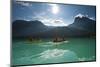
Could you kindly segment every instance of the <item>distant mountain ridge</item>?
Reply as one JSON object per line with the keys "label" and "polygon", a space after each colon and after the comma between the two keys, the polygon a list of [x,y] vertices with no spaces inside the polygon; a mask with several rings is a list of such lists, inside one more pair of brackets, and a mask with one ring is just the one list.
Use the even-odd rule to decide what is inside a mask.
{"label": "distant mountain ridge", "polygon": [[20,20],[16,20],[15,22],[14,20],[12,27],[12,31],[14,36],[31,36],[33,34],[37,34],[35,33],[39,32],[39,29],[41,31],[47,28],[46,27],[44,24],[37,20],[33,21],[28,21]]}
{"label": "distant mountain ridge", "polygon": [[83,37],[86,36],[91,36],[89,35],[95,36],[96,34],[96,21],[88,18],[89,17],[76,17],[74,20],[74,22],[68,26],[60,27],[54,27],[50,26],[52,27],[45,26],[42,22],[37,20],[33,21],[18,20],[14,21],[12,25],[12,31],[13,37],[30,37],[28,36],[35,37],[48,37],[46,38],[54,37],[57,33],[58,36],[67,37],[76,37],[80,36],[78,37],[83,36]]}

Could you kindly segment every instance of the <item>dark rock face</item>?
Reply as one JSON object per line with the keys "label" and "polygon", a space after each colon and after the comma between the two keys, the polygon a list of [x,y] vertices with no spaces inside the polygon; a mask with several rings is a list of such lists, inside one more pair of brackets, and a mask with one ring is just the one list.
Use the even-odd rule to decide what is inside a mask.
{"label": "dark rock face", "polygon": [[27,37],[31,36],[32,37],[43,37],[43,38],[47,37],[48,38],[56,36],[55,35],[63,37],[76,37],[80,36],[78,37],[82,36],[85,37],[83,36],[88,36],[92,35],[95,36],[96,32],[96,21],[88,18],[89,17],[83,17],[79,18],[81,17],[76,17],[73,23],[68,26],[60,27],[54,27],[50,26],[50,27],[44,25],[41,21],[35,20],[36,21],[31,21],[17,20],[13,22],[12,27],[12,31],[13,37]]}
{"label": "dark rock face", "polygon": [[81,17],[76,17],[73,24],[69,25],[71,27],[75,28],[79,28],[79,29],[91,32],[96,32],[96,21],[88,18],[89,17],[85,17],[79,18]]}

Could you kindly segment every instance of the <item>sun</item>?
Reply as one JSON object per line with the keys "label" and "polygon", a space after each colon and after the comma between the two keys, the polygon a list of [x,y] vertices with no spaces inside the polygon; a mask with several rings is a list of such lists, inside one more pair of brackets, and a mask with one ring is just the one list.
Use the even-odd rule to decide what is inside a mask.
{"label": "sun", "polygon": [[59,8],[58,5],[54,4],[50,4],[51,6],[51,10],[53,14],[57,14],[59,12]]}

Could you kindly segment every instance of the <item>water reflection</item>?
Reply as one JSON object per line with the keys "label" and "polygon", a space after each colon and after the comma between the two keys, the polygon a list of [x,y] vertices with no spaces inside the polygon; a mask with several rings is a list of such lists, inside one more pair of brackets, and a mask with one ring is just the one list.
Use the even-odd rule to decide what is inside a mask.
{"label": "water reflection", "polygon": [[49,49],[45,51],[44,51],[39,54],[37,58],[33,59],[35,58],[32,59],[36,61],[33,63],[39,63],[37,64],[42,63],[52,63],[65,62],[69,62],[78,61],[78,57],[77,54],[72,51],[68,50],[58,49]]}

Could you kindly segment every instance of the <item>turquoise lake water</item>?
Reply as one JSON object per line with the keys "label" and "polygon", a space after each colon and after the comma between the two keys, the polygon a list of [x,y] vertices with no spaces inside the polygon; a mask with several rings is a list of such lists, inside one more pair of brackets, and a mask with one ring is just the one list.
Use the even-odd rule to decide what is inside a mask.
{"label": "turquoise lake water", "polygon": [[52,40],[47,39],[40,42],[30,42],[26,40],[19,40],[17,39],[13,40],[12,45],[12,65],[20,65],[35,64],[39,64],[54,63],[70,62],[85,61],[95,61],[96,59],[96,42],[95,38],[70,38],[66,39],[66,41],[55,43],[56,42],[52,42]]}

